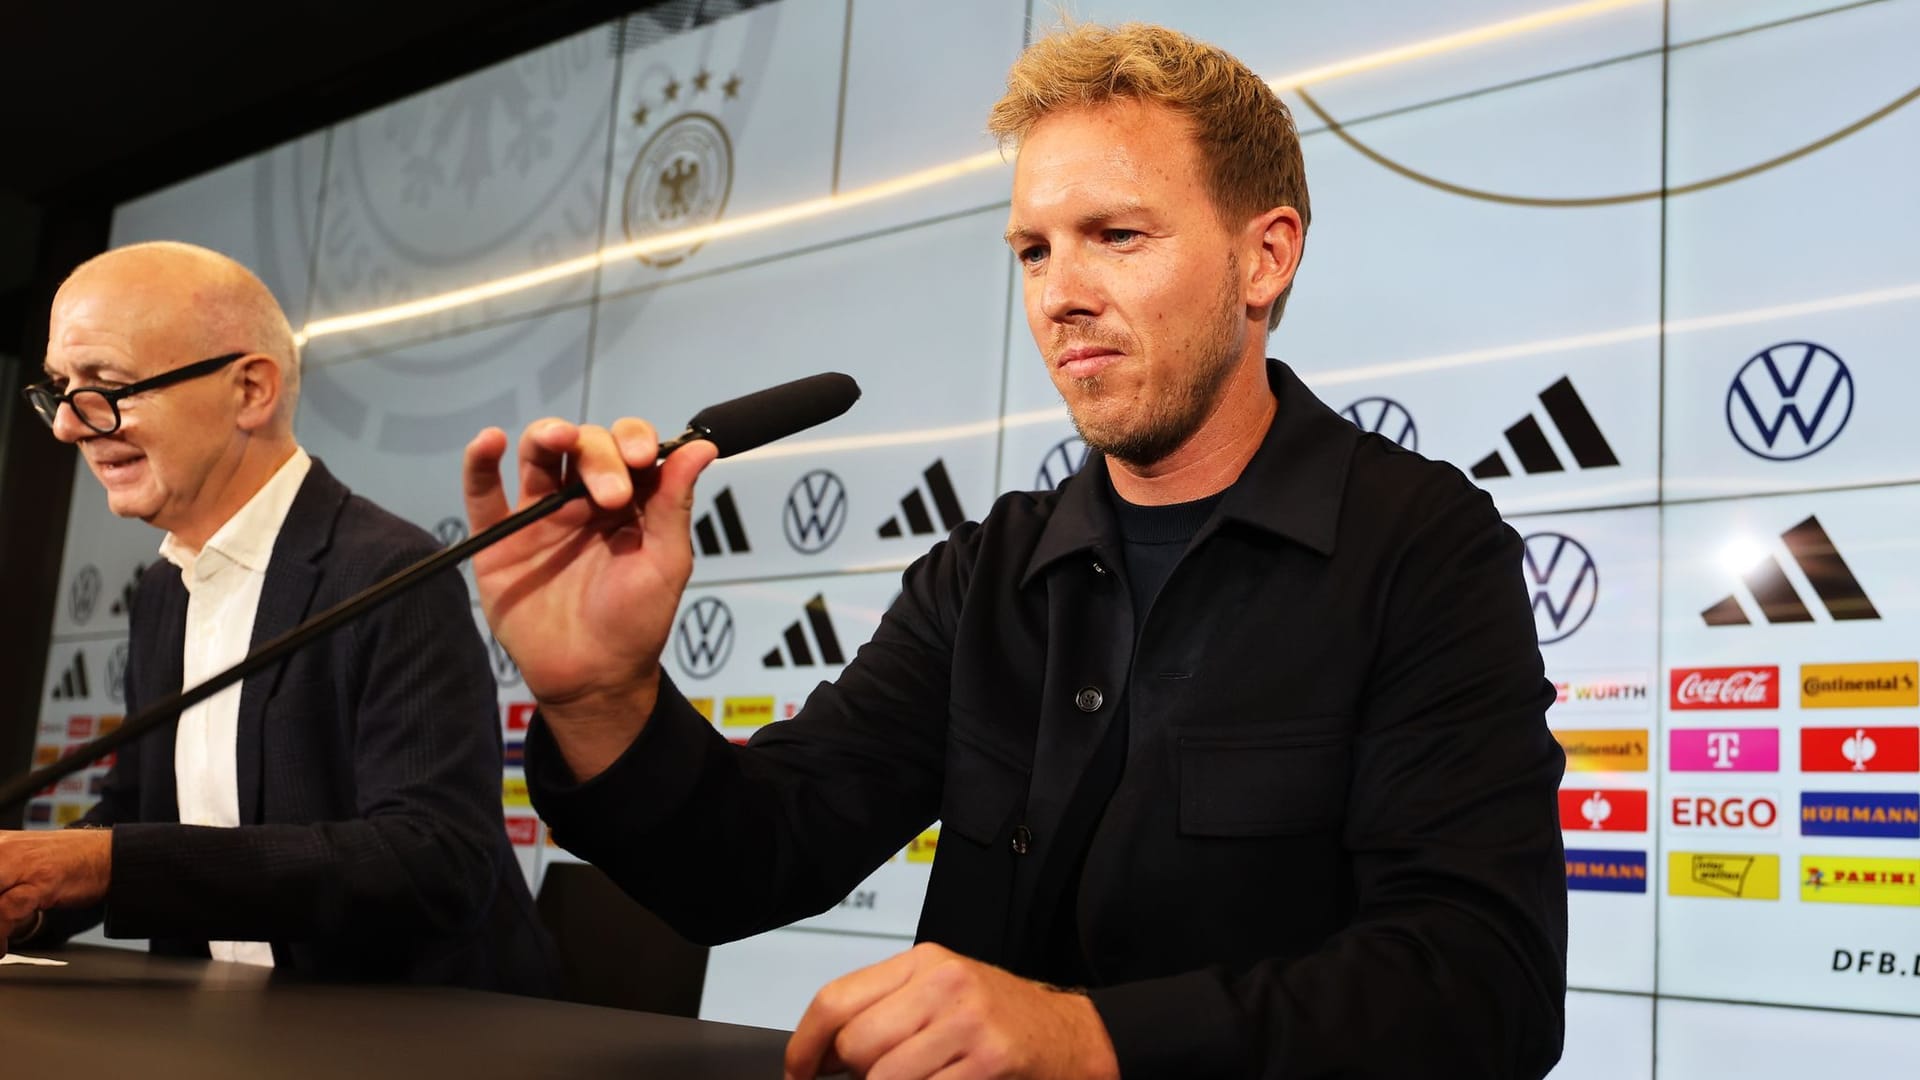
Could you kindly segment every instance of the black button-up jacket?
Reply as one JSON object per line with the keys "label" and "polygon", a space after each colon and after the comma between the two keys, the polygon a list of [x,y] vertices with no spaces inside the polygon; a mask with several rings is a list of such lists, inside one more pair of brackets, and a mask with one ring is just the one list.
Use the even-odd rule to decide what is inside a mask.
{"label": "black button-up jacket", "polygon": [[[943,823],[919,936],[1020,973],[1040,970],[1053,907],[1034,890],[1048,861],[1084,859],[1074,910],[1096,1002],[1128,1076],[1539,1077],[1557,1060],[1562,1039],[1566,905],[1556,794],[1564,759],[1543,718],[1551,701],[1522,580],[1520,540],[1462,474],[1346,424],[1280,363],[1269,364],[1278,412],[1261,448],[1181,559],[1143,619],[1135,620],[1101,460],[1054,492],[1004,495],[982,523],[964,525],[905,572],[903,593],[839,680],[816,689],[797,718],[763,728],[746,748],[731,746],[669,687],[637,744],[603,775],[576,786],[539,723],[527,749],[532,794],[559,842],[597,864],[690,938],[722,942],[824,911],[937,817]],[[1086,847],[1068,851],[1048,841],[1105,728],[1120,707],[1129,713],[1125,770]]]}

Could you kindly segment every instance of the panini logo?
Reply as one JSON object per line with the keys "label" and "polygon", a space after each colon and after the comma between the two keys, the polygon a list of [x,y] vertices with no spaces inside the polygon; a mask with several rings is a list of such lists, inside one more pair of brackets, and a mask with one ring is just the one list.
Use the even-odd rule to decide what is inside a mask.
{"label": "panini logo", "polygon": [[1677,772],[1703,771],[1712,772],[1777,772],[1779,768],[1779,730],[1771,728],[1738,728],[1734,729],[1679,729],[1670,732],[1669,768]]}
{"label": "panini logo", "polygon": [[1908,707],[1920,705],[1920,661],[1872,663],[1808,664],[1801,667],[1801,708]]}
{"label": "panini logo", "polygon": [[1587,788],[1569,788],[1559,791],[1559,806],[1562,830],[1567,831],[1596,831],[1645,832],[1647,827],[1648,793],[1639,789],[1599,790]]}
{"label": "panini logo", "polygon": [[1780,856],[1768,854],[1718,854],[1674,852],[1669,854],[1668,875],[1668,895],[1722,899],[1779,900]]}
{"label": "panini logo", "polygon": [[1624,729],[1620,730],[1557,730],[1553,732],[1567,756],[1567,770],[1582,772],[1602,771],[1623,772],[1644,772],[1648,769],[1647,729]]}
{"label": "panini logo", "polygon": [[1822,856],[1802,856],[1800,862],[1800,899],[1807,902],[1910,906],[1920,906],[1920,859],[1900,859]]}
{"label": "panini logo", "polygon": [[771,696],[759,697],[731,697],[723,699],[721,722],[723,726],[746,727],[761,727],[773,720],[775,698]]}
{"label": "panini logo", "polygon": [[1883,839],[1920,839],[1920,793],[1866,793],[1804,792],[1801,796],[1800,830],[1802,835],[1852,837]]}
{"label": "panini logo", "polygon": [[1626,893],[1645,893],[1647,889],[1647,857],[1645,852],[1566,849],[1565,854],[1565,874],[1569,890]]}
{"label": "panini logo", "polygon": [[1748,666],[1744,667],[1676,668],[1670,674],[1670,707],[1676,710],[1732,710],[1777,709],[1779,704],[1779,668],[1775,666]]}
{"label": "panini logo", "polygon": [[1801,732],[1801,767],[1804,772],[1920,772],[1920,727],[1865,727],[1846,728],[1803,728]]}
{"label": "panini logo", "polygon": [[514,808],[531,808],[531,803],[527,781],[523,778],[512,777],[503,779],[502,790],[503,805]]}

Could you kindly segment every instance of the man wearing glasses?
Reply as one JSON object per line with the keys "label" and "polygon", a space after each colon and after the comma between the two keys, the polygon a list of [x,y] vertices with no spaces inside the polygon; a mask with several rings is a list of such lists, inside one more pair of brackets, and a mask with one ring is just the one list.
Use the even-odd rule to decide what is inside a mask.
{"label": "man wearing glasses", "polygon": [[[493,680],[460,577],[448,575],[182,714],[176,726],[123,748],[98,803],[75,830],[0,834],[0,941],[57,941],[104,918],[108,935],[152,938],[154,952],[264,964],[313,978],[434,983],[543,994],[554,990],[552,955],[504,831],[498,792],[502,767]],[[25,394],[59,440],[77,444],[117,516],[136,517],[165,532],[158,561],[144,573],[132,613],[126,701],[132,712],[234,664],[250,649],[434,550],[432,538],[348,491],[298,445],[292,430],[300,379],[297,345],[285,316],[262,282],[232,259],[193,245],[156,242],[111,251],[79,267],[55,296],[45,366],[50,379]]]}

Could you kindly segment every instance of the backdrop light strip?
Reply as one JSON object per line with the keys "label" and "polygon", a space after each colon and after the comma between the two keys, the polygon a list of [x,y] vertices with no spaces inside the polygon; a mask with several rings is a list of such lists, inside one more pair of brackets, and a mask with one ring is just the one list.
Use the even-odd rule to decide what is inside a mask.
{"label": "backdrop light strip", "polygon": [[[1315,389],[1363,380],[1429,372],[1650,339],[1664,333],[1674,335],[1781,320],[1889,303],[1920,300],[1920,282],[1790,304],[1762,307],[1655,323],[1323,373],[1300,371],[1303,381]],[[1071,418],[1063,405],[1011,414],[1001,418],[933,428],[806,440],[787,440],[736,456],[733,460],[763,459],[895,447],[991,435],[1002,430],[1068,422]]]}
{"label": "backdrop light strip", "polygon": [[[412,320],[514,294],[589,273],[609,263],[765,230],[889,199],[1007,164],[1005,156],[997,148],[848,191],[599,249],[594,252],[497,279],[383,307],[310,321],[295,337],[302,345],[316,338]],[[1269,80],[1269,84],[1280,90],[1327,81],[1475,47],[1653,2],[1649,0],[1588,0],[1307,69]]]}

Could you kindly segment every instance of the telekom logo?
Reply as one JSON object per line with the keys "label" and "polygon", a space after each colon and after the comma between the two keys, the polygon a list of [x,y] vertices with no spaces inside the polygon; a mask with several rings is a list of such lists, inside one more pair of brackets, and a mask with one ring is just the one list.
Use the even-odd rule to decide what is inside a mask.
{"label": "telekom logo", "polygon": [[1709,732],[1706,738],[1707,751],[1713,762],[1713,767],[1717,769],[1731,769],[1735,758],[1739,757],[1740,737],[1739,732]]}
{"label": "telekom logo", "polygon": [[1670,766],[1673,771],[1778,772],[1779,767],[1779,731],[1771,728],[1721,729],[1675,729],[1670,732]]}

